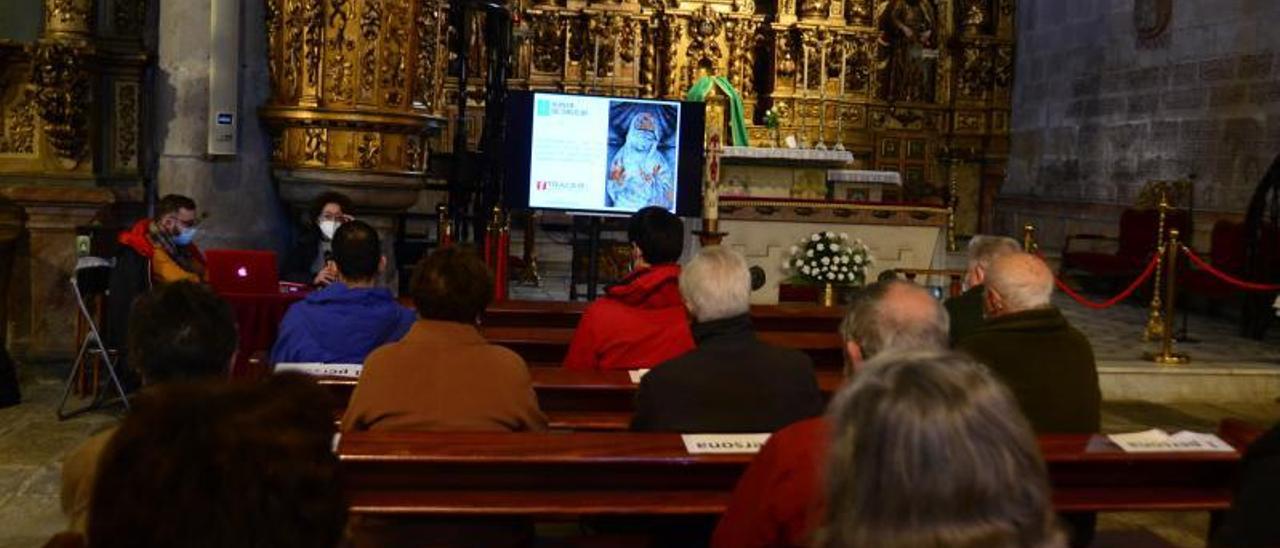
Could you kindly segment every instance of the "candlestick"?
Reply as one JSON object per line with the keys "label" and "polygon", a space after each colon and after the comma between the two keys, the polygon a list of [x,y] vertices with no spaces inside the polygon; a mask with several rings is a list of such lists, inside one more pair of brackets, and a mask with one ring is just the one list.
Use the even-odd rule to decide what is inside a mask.
{"label": "candlestick", "polygon": [[847,63],[847,43],[842,43],[841,52],[841,64],[839,88],[839,93],[841,97],[845,94],[845,86]]}

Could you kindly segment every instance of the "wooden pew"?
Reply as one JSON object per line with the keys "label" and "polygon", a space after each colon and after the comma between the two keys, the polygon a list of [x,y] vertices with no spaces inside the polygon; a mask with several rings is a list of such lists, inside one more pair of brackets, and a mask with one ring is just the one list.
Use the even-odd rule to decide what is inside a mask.
{"label": "wooden pew", "polygon": [[[481,332],[489,342],[510,348],[530,363],[562,363],[566,354],[574,332],[574,328],[558,327],[506,327],[485,325],[481,327]],[[840,336],[835,329],[824,332],[786,331],[757,331],[758,338],[768,343],[800,350],[809,355],[818,369],[840,370],[845,363]]]}
{"label": "wooden pew", "polygon": [[[635,395],[638,388],[625,371],[579,371],[544,365],[529,367],[541,409],[547,413],[552,429],[583,431],[627,431],[634,408]],[[357,380],[347,378],[317,378],[318,383],[329,389],[345,409]],[[817,371],[818,384],[824,398],[828,398],[844,384],[841,373],[834,371]]]}
{"label": "wooden pew", "polygon": [[[352,512],[366,515],[471,516],[560,518],[590,516],[714,515],[722,512],[740,474],[750,461],[751,455],[687,455],[679,435],[642,433],[501,433],[347,433],[339,440],[338,451]],[[1087,450],[1091,435],[1048,435],[1038,438],[1054,486],[1053,503],[1059,511],[1219,511],[1229,507],[1240,455],[1236,453],[1126,454],[1115,448]]]}
{"label": "wooden pew", "polygon": [[[494,304],[487,308],[482,323],[490,327],[576,328],[587,302],[537,301],[513,300]],[[835,333],[844,314],[843,307],[821,307],[814,305],[792,304],[776,305],[753,305],[750,311],[753,325],[761,331]]]}

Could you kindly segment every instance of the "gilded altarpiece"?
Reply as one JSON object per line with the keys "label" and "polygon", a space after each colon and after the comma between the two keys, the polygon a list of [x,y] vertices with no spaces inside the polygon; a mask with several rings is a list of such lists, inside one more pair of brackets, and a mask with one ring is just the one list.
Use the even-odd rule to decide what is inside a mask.
{"label": "gilded altarpiece", "polygon": [[[679,98],[700,75],[725,75],[742,94],[752,146],[778,146],[781,137],[795,135],[800,146],[842,146],[854,153],[860,168],[898,171],[904,176],[905,200],[944,203],[955,187],[961,233],[973,233],[982,227],[1003,176],[1007,160],[1015,34],[1015,0],[785,0],[757,4],[750,0],[709,1],[569,0],[523,0],[518,4],[510,85],[514,88],[665,98]],[[484,48],[483,25],[472,19],[468,51],[468,138],[477,145],[483,104]],[[456,113],[458,60],[451,56],[445,71],[442,114],[450,118]],[[435,150],[447,151],[453,141],[449,126],[442,138],[432,143]],[[780,116],[777,132],[765,127],[765,112],[771,109]],[[446,41],[458,30],[447,28]]]}
{"label": "gilded altarpiece", "polygon": [[6,5],[4,9],[34,9],[40,12],[41,26],[37,40],[27,42],[0,40],[0,295],[7,305],[0,309],[0,338],[15,355],[31,359],[65,358],[74,351],[75,307],[66,283],[76,262],[76,235],[97,226],[102,230],[141,200],[147,153],[142,132],[145,111],[144,75],[150,61],[145,38],[150,4],[145,0],[46,0]]}

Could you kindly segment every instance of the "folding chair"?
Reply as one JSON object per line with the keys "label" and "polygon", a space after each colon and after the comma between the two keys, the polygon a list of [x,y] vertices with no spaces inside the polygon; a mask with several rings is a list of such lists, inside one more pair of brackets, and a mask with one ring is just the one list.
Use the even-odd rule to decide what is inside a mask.
{"label": "folding chair", "polygon": [[[130,409],[128,398],[116,370],[116,361],[111,350],[106,345],[93,315],[86,302],[105,297],[108,293],[108,285],[113,267],[112,263],[99,257],[82,257],[77,262],[74,273],[70,280],[79,310],[88,329],[66,382],[57,413],[61,420],[101,407],[108,403],[106,395],[113,387],[126,410]],[[89,364],[93,356],[99,358],[107,373],[106,386],[100,381],[95,380],[93,400],[84,406],[70,411],[66,410],[67,400],[80,375],[90,373]]]}

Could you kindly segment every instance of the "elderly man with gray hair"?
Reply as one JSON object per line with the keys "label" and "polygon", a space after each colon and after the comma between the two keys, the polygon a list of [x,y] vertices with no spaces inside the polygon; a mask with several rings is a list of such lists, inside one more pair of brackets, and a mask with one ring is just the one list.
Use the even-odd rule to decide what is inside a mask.
{"label": "elderly man with gray hair", "polygon": [[945,304],[951,320],[950,340],[953,345],[975,331],[984,322],[984,300],[986,275],[993,261],[1002,255],[1022,252],[1021,245],[1014,239],[1002,236],[978,235],[972,238],[968,245],[968,264],[964,282],[965,291],[961,295],[948,299]]}
{"label": "elderly man with gray hair", "polygon": [[1094,433],[1100,429],[1100,392],[1094,356],[1089,340],[1069,323],[1057,308],[1050,303],[1054,283],[1051,269],[1040,259],[1024,252],[998,257],[987,272],[985,297],[986,323],[957,346],[988,366],[1009,385],[1034,428],[1040,433]]}
{"label": "elderly man with gray hair", "polygon": [[[987,269],[985,279],[985,323],[957,345],[957,349],[965,352],[987,366],[1008,385],[1036,433],[1094,433],[1100,430],[1100,411],[1101,397],[1094,354],[1089,340],[1069,323],[1059,310],[1051,304],[1054,283],[1052,271],[1042,260],[1031,254],[1019,252],[1000,256]],[[1071,546],[1087,546],[1093,538],[1095,514],[1062,514],[1071,535]]]}
{"label": "elderly man with gray hair", "polygon": [[824,408],[810,358],[800,351],[765,344],[756,337],[749,318],[750,273],[743,257],[730,249],[714,246],[703,248],[683,269],[678,280],[681,296],[694,322],[691,327],[696,349],[660,364],[643,377],[637,396],[636,412],[632,424],[632,430],[688,432],[771,432],[798,420],[818,415]]}
{"label": "elderly man with gray hair", "polygon": [[[783,546],[809,546],[814,524],[820,522],[823,464],[830,442],[830,428],[824,416],[791,424],[772,436],[741,478],[712,538],[711,548],[761,548]],[[890,280],[871,284],[858,294],[850,305],[840,328],[847,359],[847,373],[859,374],[866,360],[885,355],[904,352],[945,351],[948,345],[948,316],[943,306],[920,286],[906,281]]]}

